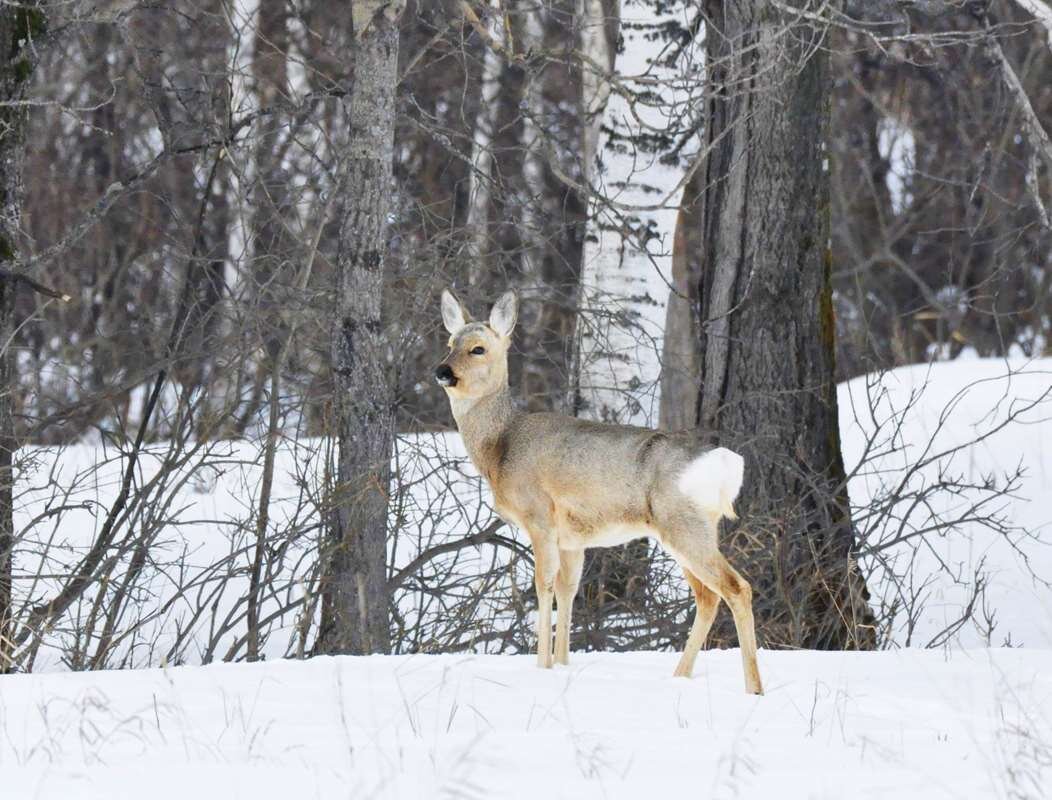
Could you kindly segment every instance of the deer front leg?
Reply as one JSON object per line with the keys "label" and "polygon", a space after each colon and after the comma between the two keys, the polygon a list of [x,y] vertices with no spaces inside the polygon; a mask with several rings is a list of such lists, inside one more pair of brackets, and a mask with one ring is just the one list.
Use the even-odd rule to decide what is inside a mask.
{"label": "deer front leg", "polygon": [[535,586],[538,599],[538,619],[537,623],[538,653],[537,665],[542,668],[552,668],[552,658],[551,617],[554,587],[559,567],[559,553],[555,540],[548,537],[536,537],[533,543],[535,566]]}
{"label": "deer front leg", "polygon": [[557,607],[557,618],[555,644],[555,663],[566,665],[569,659],[569,638],[574,598],[577,592],[583,567],[584,550],[559,550],[560,563],[555,585],[555,591]]}

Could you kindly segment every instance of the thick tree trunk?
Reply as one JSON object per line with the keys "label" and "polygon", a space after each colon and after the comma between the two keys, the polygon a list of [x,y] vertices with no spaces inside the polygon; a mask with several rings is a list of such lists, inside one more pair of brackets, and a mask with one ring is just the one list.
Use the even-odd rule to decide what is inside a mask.
{"label": "thick tree trunk", "polygon": [[386,535],[394,418],[388,381],[389,356],[381,313],[389,203],[391,192],[399,34],[397,20],[402,8],[398,3],[359,3],[353,8],[357,39],[354,85],[349,97],[351,128],[343,187],[347,199],[339,237],[336,311],[332,336],[332,351],[338,448],[337,485],[330,525],[328,574],[324,589],[326,615],[322,646],[327,652],[380,653],[389,650],[388,595],[386,580]]}
{"label": "thick tree trunk", "polygon": [[874,643],[872,617],[853,557],[854,542],[838,435],[829,241],[829,176],[825,166],[830,84],[822,32],[806,19],[775,11],[763,0],[728,2],[706,2],[709,87],[706,136],[710,147],[702,202],[703,254],[699,287],[701,364],[699,425],[721,443],[744,454],[747,467],[739,514],[743,521],[730,538],[732,556],[754,585],[757,626],[767,646],[830,648],[872,647]]}
{"label": "thick tree trunk", "polygon": [[[0,65],[0,100],[5,104],[0,110],[0,269],[17,270],[23,193],[22,170],[24,154],[26,107],[18,104],[24,97],[27,83],[34,67],[34,53],[44,32],[46,19],[36,3],[29,2],[17,6],[5,4],[0,7],[0,45],[8,56]],[[14,316],[14,298],[17,282],[0,280],[0,673],[10,670],[13,649],[12,562],[14,544],[13,508],[14,454],[18,446],[14,419],[17,374],[12,343],[15,329]]]}

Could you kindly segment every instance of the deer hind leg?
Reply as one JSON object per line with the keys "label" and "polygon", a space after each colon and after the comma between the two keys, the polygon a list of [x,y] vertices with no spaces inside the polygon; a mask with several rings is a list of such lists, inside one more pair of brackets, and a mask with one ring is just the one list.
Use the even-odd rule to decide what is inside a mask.
{"label": "deer hind leg", "polygon": [[684,568],[684,573],[694,595],[696,603],[696,612],[692,627],[683,653],[674,673],[675,677],[690,677],[699,651],[705,642],[716,615],[720,597],[703,583],[688,569]]}
{"label": "deer hind leg", "polygon": [[557,617],[555,643],[555,664],[569,664],[569,638],[573,604],[578,588],[584,563],[584,550],[559,550],[560,563],[555,583],[555,593],[557,609]]}
{"label": "deer hind leg", "polygon": [[731,609],[740,646],[745,676],[746,691],[753,694],[763,695],[763,690],[758,668],[754,618],[752,608],[752,590],[748,582],[733,568],[722,554],[716,551],[708,561],[709,566],[701,565],[702,570],[699,576],[706,582],[721,596]]}
{"label": "deer hind leg", "polygon": [[668,546],[682,566],[723,599],[728,605],[732,613],[741,651],[747,693],[764,694],[757,664],[755,628],[752,607],[752,590],[748,582],[736,571],[716,548],[714,538],[708,545],[697,531],[676,530],[669,539]]}
{"label": "deer hind leg", "polygon": [[553,593],[560,564],[558,547],[553,539],[539,537],[533,540],[533,546],[535,565],[535,585],[538,601],[538,618],[537,622],[538,654],[537,665],[542,668],[552,668],[552,647],[551,624]]}

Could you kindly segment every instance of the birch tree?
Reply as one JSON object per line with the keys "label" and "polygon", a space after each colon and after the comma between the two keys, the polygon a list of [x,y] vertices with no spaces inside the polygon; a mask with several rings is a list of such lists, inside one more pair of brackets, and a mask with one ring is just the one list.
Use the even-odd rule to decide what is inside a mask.
{"label": "birch tree", "polygon": [[669,297],[675,225],[686,171],[696,150],[695,95],[701,83],[700,54],[692,29],[695,12],[690,4],[634,3],[621,8],[594,0],[581,0],[580,7],[583,52],[582,99],[586,121],[582,145],[585,184],[589,193],[588,225],[582,263],[582,317],[578,327],[578,413],[598,419],[656,425],[660,363],[655,357],[664,324],[664,309]]}
{"label": "birch tree", "polygon": [[[658,390],[662,367],[659,356],[665,305],[669,301],[675,227],[684,182],[697,148],[693,95],[700,84],[699,53],[691,27],[694,12],[690,4],[642,2],[627,4],[582,0],[578,4],[582,60],[582,179],[588,202],[576,337],[573,408],[578,417],[632,424],[658,424]],[[627,611],[635,616],[650,569],[647,544],[640,542],[588,555],[583,582],[584,613],[577,615],[594,647],[605,647],[606,615]]]}

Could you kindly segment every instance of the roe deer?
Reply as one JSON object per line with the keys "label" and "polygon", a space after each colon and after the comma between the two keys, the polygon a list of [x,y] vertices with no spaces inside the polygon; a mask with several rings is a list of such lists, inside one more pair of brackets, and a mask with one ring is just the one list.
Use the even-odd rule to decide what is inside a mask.
{"label": "roe deer", "polygon": [[586,548],[613,546],[644,536],[655,538],[681,565],[696,600],[696,614],[685,649],[673,675],[689,677],[715,616],[721,597],[731,609],[740,644],[747,692],[763,694],[757,663],[751,588],[718,550],[718,527],[721,517],[734,518],[733,504],[743,481],[743,458],[724,447],[705,451],[683,435],[589,421],[552,413],[523,413],[513,409],[508,383],[507,355],[517,316],[517,297],[507,291],[494,306],[487,322],[473,322],[457,298],[446,289],[441,304],[443,323],[450,334],[448,355],[435,370],[436,381],[444,387],[469,456],[491,488],[497,513],[527,533],[535,556],[535,583],[538,600],[538,666],[552,667],[551,617],[553,593],[558,602],[554,663],[568,664],[570,619]]}

